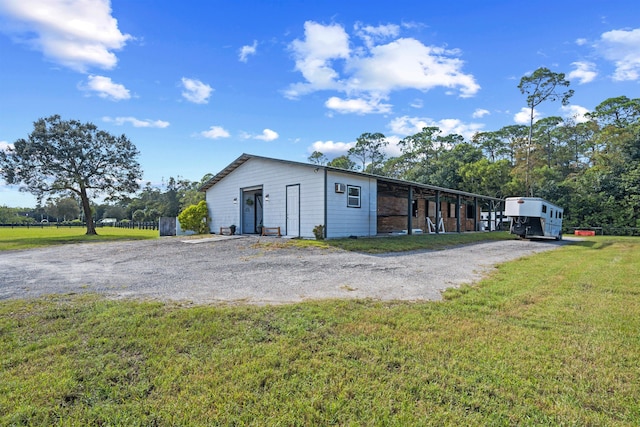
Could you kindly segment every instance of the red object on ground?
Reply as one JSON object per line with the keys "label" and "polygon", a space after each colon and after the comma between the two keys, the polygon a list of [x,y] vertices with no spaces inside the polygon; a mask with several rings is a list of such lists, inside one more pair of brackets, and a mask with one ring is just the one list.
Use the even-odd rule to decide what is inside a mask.
{"label": "red object on ground", "polygon": [[595,236],[595,231],[593,230],[575,230],[574,234],[578,236]]}

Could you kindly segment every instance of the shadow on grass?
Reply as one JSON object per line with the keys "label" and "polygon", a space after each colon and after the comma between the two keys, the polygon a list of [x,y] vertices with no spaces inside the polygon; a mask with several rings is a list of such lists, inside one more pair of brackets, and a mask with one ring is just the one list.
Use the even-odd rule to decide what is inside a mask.
{"label": "shadow on grass", "polygon": [[572,245],[592,249],[603,249],[613,245],[615,242],[605,237],[598,237],[590,239],[574,239],[567,242]]}

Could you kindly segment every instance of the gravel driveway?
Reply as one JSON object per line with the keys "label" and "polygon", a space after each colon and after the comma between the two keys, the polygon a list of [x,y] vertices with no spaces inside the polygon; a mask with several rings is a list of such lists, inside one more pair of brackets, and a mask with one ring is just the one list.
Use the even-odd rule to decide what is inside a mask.
{"label": "gravel driveway", "polygon": [[103,294],[113,298],[138,298],[203,304],[221,302],[259,304],[276,304],[328,298],[370,298],[384,300],[439,300],[442,290],[478,280],[498,263],[558,247],[563,242],[514,240],[489,242],[436,251],[419,251],[397,254],[370,255],[331,249],[303,248],[266,248],[257,244],[258,237],[189,239],[170,237],[153,240],[65,245],[32,250],[0,252],[0,299],[37,297],[42,295],[90,292]]}

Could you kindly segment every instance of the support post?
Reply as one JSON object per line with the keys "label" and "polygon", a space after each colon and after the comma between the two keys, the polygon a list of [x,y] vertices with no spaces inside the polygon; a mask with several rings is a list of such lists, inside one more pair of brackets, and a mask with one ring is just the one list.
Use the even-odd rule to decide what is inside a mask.
{"label": "support post", "polygon": [[439,226],[441,218],[441,208],[440,203],[441,205],[440,198],[440,190],[436,190],[435,202],[436,208],[435,217],[435,221],[436,233],[440,233]]}
{"label": "support post", "polygon": [[489,231],[496,231],[498,226],[498,210],[497,205],[495,201],[491,201],[491,206],[493,207],[492,212],[492,219],[493,227],[492,229],[491,226]]}
{"label": "support post", "polygon": [[479,205],[478,198],[474,196],[474,231],[479,231],[479,216],[480,218],[479,211]]}
{"label": "support post", "polygon": [[461,232],[461,217],[460,213],[461,203],[461,197],[458,193],[456,200],[456,232],[459,233]]}
{"label": "support post", "polygon": [[413,187],[409,185],[408,190],[408,195],[407,216],[407,234],[410,235],[412,234],[412,224],[413,192]]}

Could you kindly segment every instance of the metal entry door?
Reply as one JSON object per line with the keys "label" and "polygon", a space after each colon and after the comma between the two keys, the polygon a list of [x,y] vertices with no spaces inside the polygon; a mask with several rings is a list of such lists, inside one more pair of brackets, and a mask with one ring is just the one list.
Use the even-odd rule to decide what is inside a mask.
{"label": "metal entry door", "polygon": [[292,185],[287,186],[286,191],[286,236],[300,237],[300,184]]}

